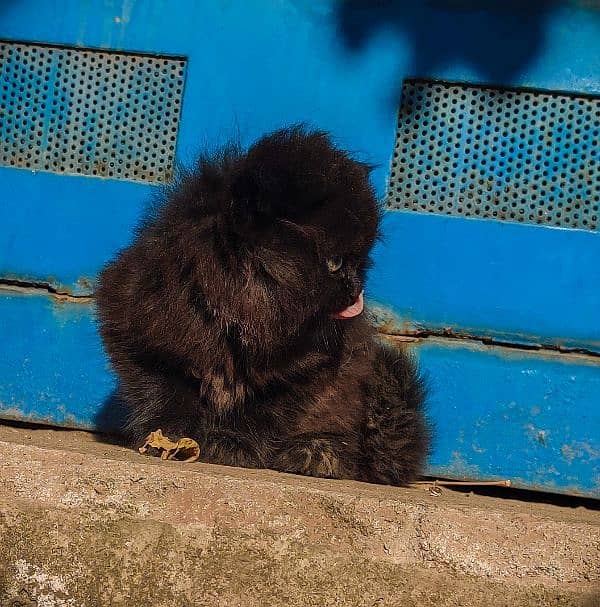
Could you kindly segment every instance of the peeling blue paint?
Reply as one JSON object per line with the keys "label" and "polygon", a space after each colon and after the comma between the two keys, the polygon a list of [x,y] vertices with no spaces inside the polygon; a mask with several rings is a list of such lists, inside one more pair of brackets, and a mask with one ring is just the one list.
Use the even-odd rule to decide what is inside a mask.
{"label": "peeling blue paint", "polygon": [[553,345],[573,348],[579,347],[600,352],[600,263],[600,233],[433,215],[395,211],[386,213],[384,219],[384,238],[376,250],[367,293],[370,300],[377,301],[380,320],[403,330],[410,328],[424,328],[440,331],[450,327],[455,333],[489,337],[512,343]]}
{"label": "peeling blue paint", "polygon": [[437,428],[434,451],[430,460],[430,473],[451,478],[509,479],[517,486],[567,492],[600,497],[596,481],[600,473],[600,416],[597,411],[600,392],[600,357],[544,352],[530,352],[449,339],[426,339],[411,347],[429,376],[432,389],[430,414]]}
{"label": "peeling blue paint", "polygon": [[[597,396],[600,392],[600,358],[554,353],[544,355],[461,340],[427,339],[410,345],[431,382],[430,415],[436,427],[434,446],[429,471],[433,475],[451,478],[484,480],[509,478],[517,486],[600,497],[600,417],[597,410]],[[115,380],[103,353],[94,318],[93,304],[58,304],[44,295],[21,295],[0,291],[0,342],[12,344],[0,359],[0,418],[26,420],[78,428],[112,430],[119,426],[122,414],[113,401]]]}
{"label": "peeling blue paint", "polygon": [[71,427],[94,429],[94,417],[101,404],[109,398],[115,386],[115,381],[110,371],[99,340],[91,304],[76,304],[60,303],[45,295],[21,295],[0,290],[0,343],[4,344],[0,364],[0,418],[36,422]]}

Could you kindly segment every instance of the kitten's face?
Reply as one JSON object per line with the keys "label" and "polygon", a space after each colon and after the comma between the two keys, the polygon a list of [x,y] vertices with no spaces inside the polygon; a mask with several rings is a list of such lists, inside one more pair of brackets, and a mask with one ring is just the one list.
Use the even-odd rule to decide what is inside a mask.
{"label": "kitten's face", "polygon": [[301,129],[287,129],[262,138],[244,154],[233,158],[204,179],[206,200],[215,200],[221,251],[211,261],[214,271],[200,273],[204,295],[224,327],[236,326],[242,342],[256,351],[270,352],[285,348],[291,339],[312,330],[324,331],[328,325],[337,331],[337,324],[346,322],[362,313],[362,295],[370,251],[378,234],[379,210],[368,177],[368,169],[333,146],[327,136],[321,133],[307,133]]}
{"label": "kitten's face", "polygon": [[377,236],[379,220],[379,209],[369,182],[366,168],[319,139],[316,154],[314,144],[309,144],[299,158],[293,154],[281,168],[286,170],[283,183],[272,174],[269,185],[274,185],[279,199],[269,200],[270,190],[264,193],[262,199],[267,199],[267,208],[283,209],[281,215],[268,219],[253,251],[259,263],[258,280],[266,280],[271,286],[271,304],[288,325],[288,333],[293,333],[308,319],[314,318],[344,321],[362,314],[364,284],[369,262],[369,255]]}
{"label": "kitten's face", "polygon": [[313,260],[313,272],[315,278],[318,313],[340,320],[345,320],[361,314],[363,310],[363,295],[366,272],[370,263],[369,254],[376,236],[378,214],[372,200],[352,198],[354,193],[350,190],[342,200],[332,198],[325,203],[318,218],[320,239],[315,242],[306,242],[307,248],[312,246],[317,252]]}

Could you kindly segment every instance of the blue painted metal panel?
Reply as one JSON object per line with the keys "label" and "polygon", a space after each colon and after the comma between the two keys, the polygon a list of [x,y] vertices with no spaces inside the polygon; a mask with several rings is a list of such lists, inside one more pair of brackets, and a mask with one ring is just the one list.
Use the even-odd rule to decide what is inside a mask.
{"label": "blue painted metal panel", "polygon": [[[600,497],[600,417],[597,412],[600,389],[600,358],[555,354],[545,355],[461,341],[427,339],[411,346],[431,383],[430,415],[437,428],[429,473],[440,476],[473,479],[510,478],[518,486]],[[111,399],[115,381],[104,356],[95,325],[92,305],[60,303],[46,296],[16,294],[0,290],[0,343],[11,344],[0,358],[0,417],[50,423],[69,427],[111,429],[117,426],[122,413]]]}
{"label": "blue painted metal panel", "polygon": [[386,201],[387,208],[469,217],[597,231],[600,224],[600,166],[597,161],[600,145],[600,98],[516,89],[502,89],[436,81],[408,80],[403,85],[396,142]]}
{"label": "blue painted metal panel", "polygon": [[58,302],[49,297],[32,294],[19,294],[0,288],[0,342],[3,346],[0,362],[0,418],[41,422],[70,427],[93,428],[95,416],[114,388],[114,380],[98,337],[91,304],[75,304]]}
{"label": "blue painted metal panel", "polygon": [[[202,149],[238,135],[242,145],[285,122],[307,121],[332,132],[341,144],[379,166],[373,176],[378,193],[383,196],[393,146],[400,87],[404,77],[416,77],[600,94],[600,13],[581,2],[494,0],[483,5],[479,0],[438,0],[420,3],[331,0],[261,0],[231,3],[208,0],[85,0],[21,0],[0,5],[0,38],[188,57],[188,68],[177,153],[178,160],[186,164]],[[597,321],[600,310],[600,233],[396,212],[386,216],[385,241],[377,251],[369,291],[397,328],[444,329],[516,342],[543,343],[600,351],[600,334]],[[598,359],[573,356],[549,357],[508,350],[426,340],[416,348],[434,383],[432,414],[439,431],[432,462],[433,474],[518,477],[520,484],[598,496],[599,378]],[[80,294],[91,292],[96,271],[119,248],[127,244],[154,187],[115,179],[85,178],[0,168],[0,277],[40,281]],[[0,340],[11,345],[0,356],[0,416],[77,426],[106,428],[116,422],[109,400],[114,384],[96,334],[90,305],[58,304],[45,296],[0,296]]]}
{"label": "blue painted metal panel", "polygon": [[555,344],[570,347],[580,346],[600,352],[600,234],[569,229],[550,228],[494,221],[395,211],[386,213],[384,220],[384,238],[375,252],[376,263],[370,275],[368,297],[383,306],[382,316],[389,314],[393,325],[400,328],[450,329],[468,334],[495,337],[506,342]]}
{"label": "blue painted metal panel", "polygon": [[432,391],[430,414],[436,425],[435,448],[429,463],[431,475],[449,478],[510,479],[515,486],[600,497],[600,418],[598,411],[600,388],[600,358],[581,355],[552,353],[537,353],[476,344],[472,342],[426,339],[415,348],[422,366],[430,376]]}
{"label": "blue painted metal panel", "polygon": [[0,277],[46,282],[57,288],[79,294],[90,294],[97,270],[115,251],[124,246],[131,237],[132,228],[138,221],[146,206],[149,187],[140,183],[90,178],[76,178],[46,173],[33,174],[23,170],[0,168],[0,245]]}
{"label": "blue painted metal panel", "polygon": [[[379,192],[383,194],[393,139],[400,82],[406,75],[597,92],[600,42],[597,14],[574,3],[521,2],[488,1],[485,12],[477,1],[439,0],[433,3],[327,1],[319,3],[302,0],[234,3],[182,0],[175,5],[165,0],[133,0],[110,2],[103,0],[54,0],[42,3],[32,0],[4,3],[0,11],[0,38],[181,55],[190,57],[177,157],[187,163],[201,147],[221,142],[238,132],[243,144],[284,123],[307,120],[333,132],[347,148],[359,151],[379,168],[373,176]],[[0,273],[48,282],[61,289],[84,292],[77,279],[93,277],[115,249],[126,244],[150,186],[133,189],[128,183],[41,174],[23,176],[21,170],[2,168],[0,198]],[[42,213],[34,226],[31,219]]]}
{"label": "blue painted metal panel", "polygon": [[26,43],[0,42],[0,107],[4,116],[0,126],[0,165],[75,175],[99,176],[150,182],[169,182],[172,176],[181,100],[185,79],[185,59],[171,58]]}

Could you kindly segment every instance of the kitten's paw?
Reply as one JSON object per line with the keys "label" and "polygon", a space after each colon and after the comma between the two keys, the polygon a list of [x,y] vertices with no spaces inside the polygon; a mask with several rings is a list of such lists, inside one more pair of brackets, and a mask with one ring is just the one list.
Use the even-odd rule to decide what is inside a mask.
{"label": "kitten's paw", "polygon": [[346,476],[345,471],[338,454],[339,450],[335,447],[335,441],[329,438],[322,438],[318,437],[306,438],[298,437],[294,443],[280,451],[274,460],[273,468],[280,471],[325,478],[341,478]]}
{"label": "kitten's paw", "polygon": [[266,458],[264,453],[267,447],[259,441],[253,440],[245,434],[231,431],[219,431],[217,432],[212,432],[205,437],[203,441],[203,461],[210,463],[240,467],[253,468],[261,468],[265,467]]}

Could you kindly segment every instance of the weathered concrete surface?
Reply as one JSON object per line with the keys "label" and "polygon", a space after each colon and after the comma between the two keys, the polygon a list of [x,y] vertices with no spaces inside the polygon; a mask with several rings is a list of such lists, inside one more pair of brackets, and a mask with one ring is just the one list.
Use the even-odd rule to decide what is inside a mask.
{"label": "weathered concrete surface", "polygon": [[203,465],[164,462],[98,441],[86,433],[0,426],[0,605],[85,606],[114,605],[168,607],[199,605],[222,606],[393,606],[600,606],[600,512],[443,491],[437,498],[420,489],[402,489],[302,478],[265,471],[251,471]]}

